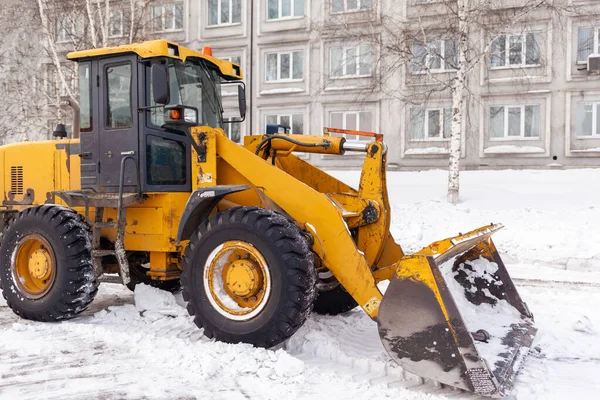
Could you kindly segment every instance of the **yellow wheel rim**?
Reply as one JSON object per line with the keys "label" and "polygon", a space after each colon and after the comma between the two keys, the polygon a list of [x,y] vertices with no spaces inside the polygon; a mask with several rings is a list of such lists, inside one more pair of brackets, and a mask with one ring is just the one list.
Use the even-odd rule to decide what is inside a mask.
{"label": "yellow wheel rim", "polygon": [[56,277],[56,261],[54,253],[48,241],[42,235],[34,233],[23,236],[17,243],[11,259],[11,269],[14,281],[17,287],[24,296],[31,299],[35,299],[43,297],[51,289]]}
{"label": "yellow wheel rim", "polygon": [[268,265],[259,250],[249,243],[237,240],[235,241],[228,241],[217,247],[211,252],[205,264],[204,273],[204,287],[209,301],[217,312],[229,319],[242,321],[251,319],[260,313],[266,305],[271,292],[271,280]]}

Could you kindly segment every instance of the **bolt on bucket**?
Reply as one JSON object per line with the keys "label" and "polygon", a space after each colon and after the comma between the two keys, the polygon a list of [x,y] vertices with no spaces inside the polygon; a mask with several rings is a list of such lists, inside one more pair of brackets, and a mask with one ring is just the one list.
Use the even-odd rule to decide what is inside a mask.
{"label": "bolt on bucket", "polygon": [[502,396],[508,392],[532,344],[536,331],[532,315],[520,297],[490,237],[502,225],[490,225],[460,236],[436,242],[412,256],[403,257],[396,265],[396,271],[382,300],[378,319],[379,333],[384,346],[393,359],[408,371],[420,376],[486,396]]}

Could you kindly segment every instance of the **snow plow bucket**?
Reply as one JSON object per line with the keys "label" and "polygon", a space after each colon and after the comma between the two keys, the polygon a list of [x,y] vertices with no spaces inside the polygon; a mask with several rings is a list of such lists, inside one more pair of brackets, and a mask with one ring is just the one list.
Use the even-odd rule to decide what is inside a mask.
{"label": "snow plow bucket", "polygon": [[381,303],[378,320],[379,334],[385,348],[392,358],[406,370],[417,375],[482,395],[498,397],[507,394],[532,344],[536,331],[532,315],[520,297],[490,237],[502,225],[490,225],[463,235],[437,242],[411,256],[404,257],[397,263],[395,272]]}

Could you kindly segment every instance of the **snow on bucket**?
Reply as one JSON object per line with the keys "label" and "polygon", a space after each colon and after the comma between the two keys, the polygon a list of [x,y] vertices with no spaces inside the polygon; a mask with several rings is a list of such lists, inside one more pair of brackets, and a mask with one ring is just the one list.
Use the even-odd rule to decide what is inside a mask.
{"label": "snow on bucket", "polygon": [[519,296],[489,236],[497,229],[483,228],[462,236],[435,243],[415,255],[404,258],[398,262],[396,272],[381,303],[378,320],[380,335],[385,348],[392,357],[407,370],[424,377],[483,395],[503,395],[509,390],[520,367],[531,346],[536,330],[533,324],[533,317]]}

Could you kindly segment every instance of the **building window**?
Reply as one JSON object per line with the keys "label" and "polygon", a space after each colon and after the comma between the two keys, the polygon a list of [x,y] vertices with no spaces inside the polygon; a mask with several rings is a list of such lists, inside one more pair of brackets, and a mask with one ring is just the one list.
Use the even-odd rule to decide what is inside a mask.
{"label": "building window", "polygon": [[[373,132],[373,113],[370,111],[347,111],[343,112],[329,112],[329,121],[330,127],[335,128],[361,131],[366,132]],[[371,140],[371,137],[355,135],[343,135],[348,140]],[[331,135],[338,136],[337,134],[333,134]]]}
{"label": "building window", "polygon": [[591,137],[600,138],[600,102],[578,102],[576,109],[576,136],[581,137]]}
{"label": "building window", "polygon": [[415,73],[422,73],[427,71],[434,72],[438,72],[456,69],[458,62],[458,44],[456,40],[432,40],[426,44],[420,43],[414,43],[412,47],[412,71]]}
{"label": "building window", "polygon": [[451,134],[452,108],[412,108],[410,111],[410,140],[437,140],[450,138]]}
{"label": "building window", "polygon": [[507,34],[498,36],[492,41],[491,48],[490,66],[494,68],[518,66],[541,65],[541,33],[524,33],[513,35]]}
{"label": "building window", "polygon": [[219,57],[220,59],[231,62],[240,66],[241,66],[241,56],[225,56],[223,57]]}
{"label": "building window", "polygon": [[490,106],[489,133],[490,139],[530,138],[539,138],[540,134],[540,105],[516,105],[512,106]]}
{"label": "building window", "polygon": [[304,134],[303,125],[303,113],[291,113],[289,114],[267,114],[265,117],[265,133],[266,131],[266,125],[274,124],[291,127],[290,133],[295,134]]}
{"label": "building window", "polygon": [[331,13],[339,13],[356,11],[371,10],[373,7],[373,0],[331,0]]}
{"label": "building window", "polygon": [[184,27],[184,4],[181,2],[155,6],[152,9],[152,16],[154,24],[154,32],[167,31],[173,31],[182,30]]}
{"label": "building window", "polygon": [[303,75],[304,59],[302,51],[294,51],[292,52],[288,52],[270,53],[266,54],[266,81],[270,82],[274,81],[303,80]]}
{"label": "building window", "polygon": [[372,60],[371,45],[362,44],[360,45],[345,47],[332,47],[330,53],[330,72],[332,77],[347,77],[370,76],[372,72]]}
{"label": "building window", "polygon": [[71,41],[82,38],[84,32],[83,27],[84,26],[82,14],[76,14],[73,12],[65,12],[56,15],[55,28],[54,34],[56,43],[62,43]]}
{"label": "building window", "polygon": [[74,32],[74,28],[72,20],[66,16],[64,16],[56,21],[55,34],[55,40],[57,43],[64,42],[68,42],[72,36]]}
{"label": "building window", "polygon": [[274,20],[279,19],[296,17],[300,17],[304,16],[304,0],[268,0],[268,20]]}
{"label": "building window", "polygon": [[209,0],[209,26],[232,24],[239,23],[241,22],[241,10],[242,4],[241,0]]}
{"label": "building window", "polygon": [[[226,134],[229,139],[236,143],[241,143],[242,139],[241,128],[241,122],[235,122],[233,123],[224,123],[223,128]],[[237,118],[229,117],[224,117],[222,120],[226,122],[235,120]]]}
{"label": "building window", "polygon": [[580,27],[578,31],[578,43],[577,62],[586,62],[589,55],[596,54],[600,52],[599,45],[600,29],[596,27]]}
{"label": "building window", "polygon": [[124,30],[124,16],[122,10],[112,10],[109,23],[109,37],[122,37]]}

